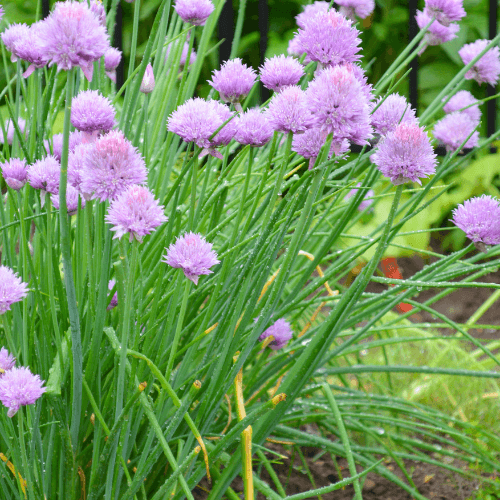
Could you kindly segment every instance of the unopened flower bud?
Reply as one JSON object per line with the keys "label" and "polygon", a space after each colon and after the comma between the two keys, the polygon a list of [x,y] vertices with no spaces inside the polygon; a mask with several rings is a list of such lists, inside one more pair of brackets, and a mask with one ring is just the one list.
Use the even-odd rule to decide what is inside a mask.
{"label": "unopened flower bud", "polygon": [[151,63],[150,65],[149,63],[144,74],[140,89],[141,92],[147,94],[151,93],[154,89],[155,85],[155,82],[153,70]]}

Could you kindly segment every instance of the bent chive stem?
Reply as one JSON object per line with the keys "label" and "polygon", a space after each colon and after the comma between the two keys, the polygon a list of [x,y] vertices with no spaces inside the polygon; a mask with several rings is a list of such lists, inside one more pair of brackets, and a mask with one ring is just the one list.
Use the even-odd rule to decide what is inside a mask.
{"label": "bent chive stem", "polygon": [[195,152],[194,160],[192,165],[191,190],[191,198],[189,214],[188,226],[189,230],[194,231],[194,220],[196,205],[197,180],[198,172],[198,157]]}
{"label": "bent chive stem", "polygon": [[[287,165],[288,165],[289,159],[291,152],[292,143],[293,139],[293,132],[290,132],[287,134],[286,147],[282,164],[279,169],[272,194],[269,200],[269,203],[264,216],[263,221],[264,224],[268,222],[271,217],[271,213],[274,207],[277,196],[279,196],[284,178]],[[272,157],[269,162],[268,166],[269,170],[271,166]],[[274,145],[274,137],[273,139],[273,147]]]}
{"label": "bent chive stem", "polygon": [[[23,200],[19,189],[17,192],[19,218],[20,222],[21,258],[21,262],[22,276],[25,281],[29,280],[29,276],[27,259],[28,252],[24,217],[25,211],[23,208]],[[29,363],[28,354],[28,316],[27,301],[23,301],[23,330],[22,339],[23,337],[22,348],[23,361],[25,364]],[[24,199],[28,199],[26,195]]]}
{"label": "bent chive stem", "polygon": [[[404,186],[404,184],[396,186],[396,190],[390,211],[385,227],[375,254],[371,261],[364,269],[364,270],[355,281],[352,286],[355,291],[359,291],[355,300],[357,300],[368,284],[386,248],[387,244],[394,220],[396,216],[397,210],[401,197]],[[362,282],[359,284],[357,283],[358,279]]]}
{"label": "bent chive stem", "polygon": [[71,330],[72,368],[73,383],[72,398],[71,439],[73,447],[77,449],[82,403],[82,355],[80,325],[72,265],[70,232],[66,200],[67,178],[70,127],[71,105],[74,89],[75,67],[67,73],[66,96],[66,101],[64,121],[59,194],[60,207],[59,212],[61,239],[61,248],[65,285],[67,297]]}
{"label": "bent chive stem", "polygon": [[[244,484],[244,496],[245,500],[254,500],[253,470],[252,469],[252,426],[248,425],[241,433],[242,466],[242,477]],[[242,369],[240,369],[234,381],[234,386],[237,405],[238,420],[241,421],[247,416],[245,408],[243,392],[243,378]],[[232,359],[236,362],[239,356],[236,356]]]}
{"label": "bent chive stem", "polygon": [[[322,387],[323,391],[333,413],[339,434],[345,451],[351,478],[354,478],[357,474],[356,466],[354,460],[350,444],[349,438],[347,434],[343,419],[330,386],[326,383],[322,383]],[[362,500],[362,495],[359,481],[356,477],[353,482],[355,493],[354,500]]]}
{"label": "bent chive stem", "polygon": [[[23,409],[22,407],[17,411],[18,419],[20,442],[21,454],[24,472],[26,478],[26,482],[28,487],[28,496],[29,500],[35,499],[35,493],[33,487],[33,483],[31,479],[30,465],[28,463],[25,440],[24,435],[24,422]],[[19,477],[19,481],[21,482],[21,489],[23,484],[24,481],[22,477]],[[24,494],[26,498],[26,493],[23,491]]]}
{"label": "bent chive stem", "polygon": [[52,321],[52,325],[54,329],[56,344],[61,364],[63,360],[61,338],[61,332],[57,316],[57,312],[55,298],[55,293],[54,278],[55,274],[53,266],[53,259],[52,254],[53,250],[52,237],[52,219],[51,221],[52,205],[50,193],[45,193],[45,202],[47,217],[47,230],[46,234],[47,242],[47,256],[49,273],[48,271],[49,302]]}
{"label": "bent chive stem", "polygon": [[187,305],[190,290],[191,280],[186,279],[185,287],[180,310],[177,323],[173,343],[170,351],[165,377],[168,382],[171,376],[178,346]]}
{"label": "bent chive stem", "polygon": [[[122,334],[121,339],[121,348],[120,352],[117,391],[116,406],[116,419],[122,410],[126,383],[125,376],[126,358],[129,338],[131,317],[133,306],[134,281],[138,260],[138,248],[139,242],[134,239],[132,243],[132,253],[131,262],[129,268],[128,279],[126,284],[125,303]],[[122,255],[122,260],[126,257]]]}

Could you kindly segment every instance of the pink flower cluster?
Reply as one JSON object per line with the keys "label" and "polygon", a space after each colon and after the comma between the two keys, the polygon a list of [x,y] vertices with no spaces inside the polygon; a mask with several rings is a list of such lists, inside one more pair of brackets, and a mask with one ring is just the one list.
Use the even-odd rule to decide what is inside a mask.
{"label": "pink flower cluster", "polygon": [[500,205],[499,200],[491,196],[485,195],[464,201],[464,204],[458,206],[453,212],[453,221],[455,225],[464,231],[466,235],[475,245],[480,251],[487,252],[487,246],[500,244]]}
{"label": "pink flower cluster", "polygon": [[398,185],[410,182],[422,183],[420,179],[435,173],[437,161],[427,133],[416,123],[402,123],[397,125],[395,129],[384,137],[379,144],[377,149],[371,158],[382,174],[390,179],[393,184]]}
{"label": "pink flower cluster", "polygon": [[434,137],[450,151],[462,150],[464,148],[472,148],[478,145],[479,137],[479,133],[476,129],[480,122],[481,112],[477,103],[479,103],[470,92],[463,90],[454,95],[446,104],[443,109],[446,113],[445,117],[438,121],[434,127]]}
{"label": "pink flower cluster", "polygon": [[[480,84],[484,82],[493,85],[497,84],[500,74],[500,50],[498,46],[493,46],[477,61],[472,66],[465,75],[465,79],[474,79]],[[467,65],[470,63],[486,49],[490,42],[489,40],[480,39],[465,45],[459,50],[459,54],[464,64]]]}
{"label": "pink flower cluster", "polygon": [[9,353],[3,346],[0,350],[0,400],[4,406],[8,408],[7,416],[11,418],[16,414],[20,407],[33,404],[39,399],[46,390],[43,386],[44,381],[40,379],[40,375],[33,375],[28,367],[15,367],[15,359],[13,355]]}
{"label": "pink flower cluster", "polygon": [[5,266],[0,266],[0,315],[10,310],[12,304],[20,301],[28,295],[28,285],[22,281],[20,277],[9,268]]}
{"label": "pink flower cluster", "polygon": [[456,38],[459,27],[457,23],[467,14],[463,8],[463,0],[425,0],[425,7],[423,11],[417,11],[416,20],[418,26],[422,29],[427,26],[427,31],[424,37],[425,42],[429,45],[439,45]]}
{"label": "pink flower cluster", "polygon": [[37,69],[47,66],[57,65],[58,70],[69,70],[75,67],[79,67],[89,81],[93,79],[93,63],[104,56],[107,75],[113,80],[116,80],[115,71],[121,59],[121,52],[111,48],[106,27],[106,14],[103,4],[97,0],[81,2],[74,0],[69,0],[62,2],[56,2],[53,10],[48,17],[29,26],[25,24],[12,24],[1,34],[1,38],[7,50],[11,52],[11,61],[20,59],[27,62],[28,66],[23,76],[27,78]]}
{"label": "pink flower cluster", "polygon": [[269,343],[269,347],[274,350],[278,350],[286,346],[289,340],[293,337],[293,333],[290,325],[284,318],[279,319],[269,327],[259,336],[259,340],[262,341],[271,336],[273,337],[273,340]]}
{"label": "pink flower cluster", "polygon": [[198,284],[199,276],[211,274],[210,268],[220,262],[217,257],[217,255],[212,249],[212,244],[206,241],[202,235],[190,232],[178,238],[175,243],[172,243],[167,250],[167,254],[164,257],[165,261],[170,267],[182,269],[186,278],[190,280],[196,285]]}

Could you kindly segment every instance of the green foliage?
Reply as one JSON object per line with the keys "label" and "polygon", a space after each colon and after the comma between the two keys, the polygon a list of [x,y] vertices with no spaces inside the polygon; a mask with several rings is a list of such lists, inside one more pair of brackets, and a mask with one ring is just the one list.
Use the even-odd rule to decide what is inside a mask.
{"label": "green foliage", "polygon": [[[201,150],[167,131],[166,120],[177,107],[193,95],[208,93],[203,81],[217,62],[215,29],[224,2],[216,2],[216,10],[203,28],[184,27],[165,2],[145,1],[135,24],[129,24],[136,5],[124,5],[126,50],[137,50],[125,88],[117,90],[96,62],[94,80],[89,84],[78,70],[37,69],[27,80],[18,79],[4,89],[9,98],[3,114],[27,119],[27,133],[2,146],[3,157],[23,156],[32,162],[47,155],[43,141],[61,129],[67,146],[72,98],[81,90],[97,88],[116,105],[118,127],[146,159],[149,185],[170,219],[141,242],[114,239],[105,218],[109,204],[91,200],[73,216],[54,208],[49,197],[27,186],[19,194],[7,188],[0,204],[1,263],[17,270],[31,288],[27,298],[0,317],[0,338],[19,361],[46,379],[47,393],[37,403],[19,411],[19,427],[0,411],[0,448],[27,482],[27,500],[42,498],[78,500],[84,493],[88,499],[148,500],[193,498],[192,491],[209,472],[213,475],[209,499],[238,498],[229,485],[240,474],[248,493],[251,482],[270,499],[283,498],[256,473],[243,467],[255,457],[266,466],[263,450],[268,436],[320,449],[349,461],[349,477],[320,491],[314,490],[291,499],[327,493],[351,483],[360,494],[360,484],[369,469],[399,485],[414,498],[422,499],[403,460],[417,460],[475,477],[485,470],[500,473],[497,410],[484,395],[498,391],[498,342],[481,343],[469,334],[484,310],[495,305],[496,294],[463,326],[433,310],[433,300],[417,303],[421,289],[437,289],[443,297],[460,288],[489,287],[498,291],[500,285],[477,280],[500,267],[500,247],[494,247],[485,254],[475,252],[472,244],[447,255],[433,253],[434,260],[413,276],[399,283],[377,276],[378,261],[385,255],[427,250],[430,226],[444,231],[441,222],[456,204],[471,195],[498,191],[498,155],[485,156],[493,136],[468,155],[449,154],[440,160],[436,173],[422,185],[393,186],[383,179],[367,152],[329,161],[327,144],[310,171],[291,150],[291,138],[275,133],[272,142],[257,150],[233,142],[221,149],[222,159],[200,155]],[[365,56],[373,82],[389,82],[405,72],[410,53],[395,74],[387,68],[405,47],[406,19],[402,3],[387,1],[378,3],[377,16],[363,25]],[[186,231],[200,232],[213,244],[221,262],[195,286],[162,259],[166,248]],[[429,127],[443,105],[438,92],[451,92],[451,78],[462,79],[464,70],[446,55],[448,78],[431,66],[422,83],[428,104],[421,123]],[[292,16],[300,4],[271,2],[271,54],[283,49],[293,29]],[[458,333],[446,339],[426,324],[414,324],[390,311],[404,300],[427,312]],[[275,351],[262,346],[259,336],[280,317],[291,323],[294,337],[285,348]],[[256,66],[254,2],[249,2],[240,53]],[[6,467],[0,475],[0,489],[6,498],[24,499],[24,483]],[[180,70],[180,51],[190,30],[198,53],[197,63]],[[138,92],[148,61],[153,60],[157,87],[149,96]],[[345,200],[346,195],[358,182],[375,192],[371,208],[359,212],[363,191]],[[480,469],[461,472],[444,459],[452,455]],[[368,263],[351,283],[345,277],[360,258]],[[398,463],[406,479],[399,479],[379,457]],[[68,150],[62,154],[61,187],[66,185]],[[371,282],[388,285],[381,294],[366,291]],[[118,295],[118,308],[106,311],[115,289]],[[425,53],[424,58],[447,54],[437,47]],[[165,64],[165,39],[173,45]],[[305,432],[305,424],[315,424],[316,433]],[[117,280],[112,292],[108,289],[109,279]],[[9,72],[22,72],[20,62]],[[497,487],[493,478],[483,482]],[[249,447],[249,426],[254,430]]]}
{"label": "green foliage", "polygon": [[493,482],[490,484],[484,485],[486,484],[480,484],[480,489],[471,496],[467,500],[500,500],[500,478],[493,478]]}

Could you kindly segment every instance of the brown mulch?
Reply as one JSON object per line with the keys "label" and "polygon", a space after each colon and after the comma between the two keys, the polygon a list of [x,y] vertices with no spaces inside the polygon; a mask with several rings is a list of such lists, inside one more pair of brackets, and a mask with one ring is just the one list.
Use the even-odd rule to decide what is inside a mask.
{"label": "brown mulch", "polygon": [[[465,500],[473,498],[474,493],[482,488],[481,480],[464,478],[461,474],[451,472],[437,466],[420,462],[405,460],[405,466],[419,492],[431,500]],[[287,495],[291,495],[308,491],[313,488],[311,482],[299,457],[295,454],[294,467],[290,468],[291,458],[291,452],[272,445],[273,449],[288,458],[278,459],[274,453],[265,454],[270,461],[274,460],[273,467]],[[342,479],[337,472],[339,468],[343,478],[350,476],[346,459],[337,458],[337,468],[329,454],[325,453],[320,458],[315,459],[321,450],[314,448],[301,448],[306,460],[316,488],[327,486]],[[362,490],[363,500],[414,500],[412,496],[396,484],[370,471],[362,483]],[[321,495],[323,500],[353,500],[355,491],[350,484],[342,489]],[[208,497],[209,486],[205,479],[193,492],[194,500],[204,500]],[[385,467],[407,483],[407,481],[402,472],[394,462],[386,462]],[[231,485],[232,489],[243,499],[243,480],[238,476]],[[260,478],[275,490],[272,480],[263,466],[260,472]],[[256,491],[255,499],[260,500],[266,500],[265,496]],[[448,463],[459,468],[465,466],[457,461]],[[495,500],[496,496],[492,495],[490,499]],[[363,469],[358,466],[358,473]]]}
{"label": "brown mulch", "polygon": [[[475,490],[479,486],[479,482],[465,479],[459,474],[454,474],[436,466],[418,462],[405,461],[405,466],[420,493],[432,500],[464,500],[471,496]],[[363,500],[413,500],[412,496],[392,482],[370,471],[367,475],[363,485]],[[326,453],[313,463],[313,459],[319,450],[311,448],[302,448],[305,457],[317,488],[322,487],[341,480],[331,457]],[[296,457],[294,463],[295,467],[287,485],[286,494],[289,495],[310,490],[312,486],[305,472],[300,460]],[[352,500],[354,496],[354,489],[350,486],[322,495],[323,500]],[[275,464],[274,469],[281,481],[285,483],[290,467],[290,460],[283,460],[281,465]],[[350,476],[347,463],[344,459],[337,459],[337,464],[344,478]],[[395,463],[385,463],[388,469],[406,482],[403,474]],[[272,486],[271,480],[264,468],[260,477]],[[258,499],[266,499],[263,495],[259,494]],[[362,472],[362,467],[358,467],[358,472]],[[268,454],[268,458],[272,459],[273,455]]]}

